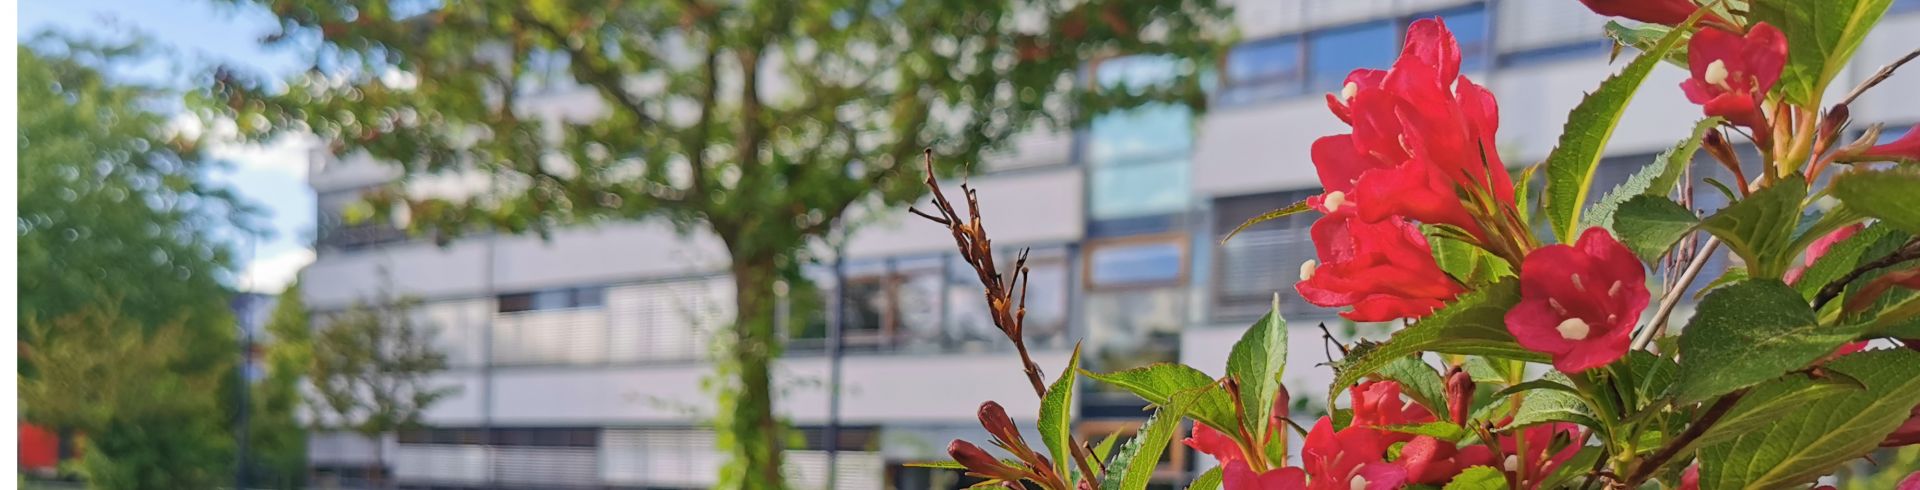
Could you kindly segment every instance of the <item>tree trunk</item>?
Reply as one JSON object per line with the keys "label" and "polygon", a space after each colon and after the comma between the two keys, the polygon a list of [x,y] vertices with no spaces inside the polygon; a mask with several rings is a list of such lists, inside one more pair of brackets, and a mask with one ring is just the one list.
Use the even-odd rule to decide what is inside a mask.
{"label": "tree trunk", "polygon": [[733,460],[745,474],[740,475],[742,488],[757,490],[785,488],[781,471],[781,453],[784,440],[780,425],[773,412],[770,367],[779,350],[779,339],[775,330],[775,303],[774,284],[778,278],[776,262],[773,258],[735,258],[732,269],[735,286],[736,320],[731,356],[737,370],[739,393],[734,393],[734,404],[728,427],[734,442]]}
{"label": "tree trunk", "polygon": [[369,482],[374,489],[384,490],[388,487],[385,474],[386,466],[384,440],[384,434],[373,436],[374,446],[374,461],[368,476]]}

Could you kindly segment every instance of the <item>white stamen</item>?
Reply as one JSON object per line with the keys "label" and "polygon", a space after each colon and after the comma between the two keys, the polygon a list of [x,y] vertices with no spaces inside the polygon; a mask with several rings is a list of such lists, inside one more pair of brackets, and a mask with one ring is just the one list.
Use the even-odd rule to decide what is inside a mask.
{"label": "white stamen", "polygon": [[1729,73],[1723,60],[1716,60],[1707,66],[1703,75],[1703,80],[1709,84],[1720,87],[1724,89],[1729,87],[1726,84]]}
{"label": "white stamen", "polygon": [[1516,455],[1508,455],[1503,462],[1503,467],[1506,472],[1517,472],[1519,463]]}
{"label": "white stamen", "polygon": [[1345,202],[1345,197],[1344,192],[1338,191],[1332,191],[1323,196],[1323,203],[1328,213],[1337,211]]}
{"label": "white stamen", "polygon": [[1556,312],[1564,315],[1566,312],[1565,308],[1555,299],[1549,297],[1548,301],[1550,308]]}
{"label": "white stamen", "polygon": [[1564,339],[1572,341],[1584,340],[1590,333],[1590,326],[1583,320],[1577,317],[1572,317],[1565,320],[1554,328]]}
{"label": "white stamen", "polygon": [[1619,295],[1622,290],[1623,286],[1623,282],[1615,280],[1610,286],[1607,293],[1609,297],[1614,297]]}
{"label": "white stamen", "polygon": [[1571,274],[1570,278],[1573,285],[1576,290],[1582,292],[1586,291],[1583,283],[1580,276],[1576,273],[1575,274]]}
{"label": "white stamen", "polygon": [[1370,482],[1362,476],[1357,475],[1350,481],[1349,490],[1365,490]]}
{"label": "white stamen", "polygon": [[1317,261],[1309,259],[1303,262],[1300,267],[1299,277],[1301,281],[1306,281],[1311,279],[1314,275],[1317,269]]}
{"label": "white stamen", "polygon": [[1340,98],[1342,102],[1350,101],[1357,92],[1357,84],[1354,82],[1347,82],[1343,87],[1340,93]]}

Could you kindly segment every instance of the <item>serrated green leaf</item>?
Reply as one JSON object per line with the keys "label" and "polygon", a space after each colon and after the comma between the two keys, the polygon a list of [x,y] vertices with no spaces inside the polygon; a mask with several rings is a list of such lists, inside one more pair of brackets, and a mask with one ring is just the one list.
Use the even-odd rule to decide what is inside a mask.
{"label": "serrated green leaf", "polygon": [[1814,379],[1804,375],[1794,375],[1770,381],[1755,387],[1737,402],[1722,419],[1712,426],[1695,442],[1696,446],[1712,445],[1722,441],[1730,440],[1752,431],[1772,424],[1791,412],[1818,405],[1824,400],[1859,389],[1846,383]]}
{"label": "serrated green leaf", "polygon": [[1576,394],[1579,393],[1576,389],[1562,381],[1557,381],[1549,379],[1535,379],[1507,387],[1495,393],[1492,397],[1496,400],[1522,392],[1542,390],[1550,390]]}
{"label": "serrated green leaf", "polygon": [[1546,159],[1545,207],[1555,235],[1561,243],[1571,243],[1579,232],[1581,209],[1588,197],[1592,179],[1607,143],[1638,88],[1667,52],[1677,45],[1695,19],[1691,20],[1669,33],[1633,60],[1619,73],[1603,81],[1599,87],[1580,102],[1569,114],[1558,142]]}
{"label": "serrated green leaf", "polygon": [[1509,488],[1506,476],[1500,471],[1488,466],[1474,466],[1463,470],[1445,485],[1442,490],[1504,490]]}
{"label": "serrated green leaf", "polygon": [[[1542,423],[1557,422],[1570,422],[1593,428],[1601,427],[1584,401],[1576,393],[1560,390],[1542,389],[1528,391],[1521,403],[1519,410],[1508,424],[1501,428],[1502,431],[1509,431]],[[1545,379],[1558,380],[1564,384],[1568,382],[1565,377],[1556,373],[1549,373]]]}
{"label": "serrated green leaf", "polygon": [[1436,262],[1446,274],[1462,283],[1473,288],[1514,274],[1508,262],[1471,243],[1436,232],[1436,228],[1429,225],[1420,227],[1426,235]]}
{"label": "serrated green leaf", "polygon": [[1445,382],[1434,368],[1418,357],[1404,357],[1390,363],[1379,370],[1376,374],[1385,379],[1396,381],[1401,385],[1403,393],[1420,405],[1427,408],[1432,414],[1447,414],[1447,409],[1445,394]]}
{"label": "serrated green leaf", "polygon": [[1875,449],[1880,441],[1906,419],[1909,411],[1920,402],[1920,352],[1892,348],[1843,356],[1827,364],[1825,368],[1860,379],[1868,388],[1822,399],[1817,406],[1783,412],[1770,423],[1728,441],[1702,447],[1698,452],[1701,463],[1700,488],[1709,490],[1783,488],[1805,484]]}
{"label": "serrated green leaf", "polygon": [[1223,474],[1221,468],[1217,466],[1203,473],[1198,477],[1188,486],[1188,490],[1218,490],[1221,486],[1223,482]]}
{"label": "serrated green leaf", "polygon": [[1912,236],[1885,223],[1876,223],[1866,227],[1861,231],[1829,248],[1826,254],[1804,270],[1794,285],[1806,300],[1812,300],[1821,288],[1843,276],[1863,263],[1883,257],[1907,241]]}
{"label": "serrated green leaf", "polygon": [[1830,188],[1833,196],[1853,209],[1911,233],[1920,233],[1920,191],[1920,169],[1902,169],[1844,173],[1834,178]]}
{"label": "serrated green leaf", "polygon": [[1180,364],[1160,363],[1138,368],[1104,374],[1082,371],[1087,376],[1098,381],[1128,390],[1150,403],[1163,407],[1172,403],[1177,396],[1186,393],[1197,392],[1203,394],[1185,411],[1186,415],[1230,434],[1239,427],[1238,420],[1231,398],[1225,391],[1219,389],[1213,378],[1194,368]]}
{"label": "serrated green leaf", "polygon": [[1651,263],[1656,261],[1662,256],[1678,241],[1694,231],[1700,222],[1691,210],[1663,196],[1639,195],[1622,202],[1613,217],[1611,228],[1627,248],[1644,261]]}
{"label": "serrated green leaf", "polygon": [[1680,373],[1674,392],[1681,405],[1696,403],[1769,380],[1805,366],[1853,338],[1856,332],[1848,329],[1819,325],[1811,308],[1795,291],[1776,279],[1753,279],[1719,289],[1705,297],[1679,338]]}
{"label": "serrated green leaf", "polygon": [[1249,219],[1237,226],[1222,238],[1221,243],[1225,242],[1246,229],[1263,222],[1288,216],[1308,211],[1312,209],[1307,200],[1302,200],[1283,208],[1272,210]]}
{"label": "serrated green leaf", "polygon": [[1118,433],[1111,434],[1094,447],[1092,455],[1098,460],[1104,462],[1108,461],[1116,444],[1123,437]]}
{"label": "serrated green leaf", "polygon": [[1745,266],[1730,266],[1717,277],[1708,283],[1695,293],[1693,298],[1696,302],[1703,298],[1708,294],[1715,290],[1728,285],[1742,281],[1748,280],[1750,276],[1747,272]]}
{"label": "serrated green leaf", "polygon": [[1072,417],[1074,410],[1073,393],[1076,388],[1080,351],[1080,346],[1076,344],[1067,366],[1050,386],[1042,400],[1037,425],[1043,442],[1049,450],[1056,470],[1061,475],[1072,475]]}
{"label": "serrated green leaf", "polygon": [[1270,312],[1247,329],[1231,349],[1227,364],[1227,372],[1238,381],[1243,412],[1239,419],[1253,425],[1250,434],[1266,434],[1271,419],[1269,415],[1275,400],[1282,389],[1281,382],[1287,359],[1287,334],[1286,323],[1279,310],[1279,298],[1277,294],[1273,297]]}
{"label": "serrated green leaf", "polygon": [[1459,442],[1472,434],[1464,428],[1450,422],[1437,421],[1417,424],[1390,425],[1375,427],[1376,429],[1419,436],[1428,436],[1450,443]]}
{"label": "serrated green leaf", "polygon": [[1339,362],[1336,368],[1336,378],[1328,397],[1335,397],[1363,377],[1376,372],[1398,359],[1422,352],[1486,356],[1540,362],[1548,360],[1546,356],[1519,346],[1505,327],[1504,315],[1518,300],[1518,280],[1501,281],[1455,299],[1453,303],[1411,326],[1398,331],[1387,341],[1362,353],[1358,352]]}
{"label": "serrated green leaf", "polygon": [[1169,446],[1175,431],[1180,425],[1183,414],[1195,397],[1183,395],[1176,396],[1173,403],[1161,407],[1144,423],[1134,437],[1124,444],[1109,466],[1101,485],[1102,490],[1140,490],[1146,488],[1159,462],[1160,456]]}
{"label": "serrated green leaf", "polygon": [[1751,19],[1768,23],[1781,30],[1787,39],[1788,57],[1776,87],[1789,101],[1803,105],[1810,105],[1819,100],[1827,86],[1843,69],[1867,34],[1886,12],[1893,0],[1754,0],[1750,5]]}
{"label": "serrated green leaf", "polygon": [[1805,179],[1796,174],[1755,192],[1708,217],[1700,223],[1702,229],[1722,239],[1725,245],[1744,260],[1752,277],[1761,278],[1780,278],[1799,251],[1790,249],[1795,231],[1802,216],[1801,205],[1807,195],[1807,185]]}
{"label": "serrated green leaf", "polygon": [[950,461],[935,461],[933,462],[912,462],[904,463],[903,466],[921,468],[941,469],[956,470],[964,470],[967,468],[959,463]]}
{"label": "serrated green leaf", "polygon": [[1689,136],[1655,157],[1653,161],[1641,169],[1603,196],[1584,215],[1582,228],[1597,226],[1612,228],[1615,213],[1621,204],[1638,195],[1665,197],[1671,194],[1680,178],[1700,147],[1704,133],[1725,121],[1718,117],[1710,117],[1696,123]]}
{"label": "serrated green leaf", "polygon": [[[1673,29],[1669,27],[1656,24],[1640,24],[1629,26],[1610,20],[1604,27],[1607,36],[1619,46],[1631,47],[1643,51],[1650,49]],[[1688,67],[1687,46],[1684,40],[1667,51],[1664,61],[1684,69]]]}
{"label": "serrated green leaf", "polygon": [[1531,190],[1530,184],[1541,165],[1535,164],[1523,167],[1514,179],[1514,195],[1518,216],[1522,224],[1527,225],[1525,229],[1532,229],[1532,222],[1531,210],[1533,203],[1530,196]]}

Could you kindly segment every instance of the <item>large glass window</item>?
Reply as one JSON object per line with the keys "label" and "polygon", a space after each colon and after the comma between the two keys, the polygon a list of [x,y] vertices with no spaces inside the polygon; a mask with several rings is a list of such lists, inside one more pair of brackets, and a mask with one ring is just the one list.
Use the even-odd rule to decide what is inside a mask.
{"label": "large glass window", "polygon": [[[1025,289],[1027,314],[1024,319],[1024,337],[1031,348],[1065,347],[1070,289],[1067,250],[1059,247],[1031,250],[1028,264],[1030,286]],[[1006,346],[1005,336],[993,324],[977,274],[956,255],[949,258],[947,290],[948,306],[948,334],[954,349],[973,351],[998,349]],[[1001,253],[996,262],[1002,267],[1012,267],[1015,253]]]}
{"label": "large glass window", "polygon": [[1308,37],[1308,92],[1321,92],[1336,93],[1340,91],[1349,73],[1357,68],[1371,68],[1380,69],[1390,66],[1397,54],[1399,45],[1399,27],[1396,22],[1382,20],[1310,33]]}
{"label": "large glass window", "polygon": [[[1124,218],[1169,213],[1183,209],[1189,200],[1189,160],[1192,144],[1192,113],[1182,105],[1164,105],[1147,106],[1100,116],[1091,122],[1083,144],[1089,169],[1089,214],[1096,220]],[[1179,62],[1165,58],[1136,56],[1106,60],[1094,66],[1096,80],[1106,89],[1139,88],[1168,81],[1179,67]]]}
{"label": "large glass window", "polygon": [[1227,55],[1223,80],[1225,87],[1218,99],[1225,104],[1240,104],[1300,94],[1306,74],[1303,48],[1298,35],[1247,42],[1233,48]]}
{"label": "large glass window", "polygon": [[1180,242],[1156,241],[1146,241],[1139,243],[1115,243],[1094,248],[1088,254],[1088,274],[1090,287],[1118,287],[1175,283],[1182,279],[1184,247]]}
{"label": "large glass window", "polygon": [[[1151,363],[1176,360],[1179,349],[1179,332],[1184,324],[1188,291],[1184,284],[1186,237],[1180,233],[1129,237],[1091,242],[1087,247],[1086,272],[1087,294],[1084,311],[1087,329],[1088,369],[1111,371],[1143,366]],[[1130,402],[1121,397],[1103,401],[1095,395],[1089,403]],[[1096,388],[1095,393],[1109,393],[1103,388]]]}
{"label": "large glass window", "polygon": [[498,297],[498,311],[503,313],[574,308],[599,308],[605,305],[605,288],[598,286],[589,287],[559,288],[520,293],[503,294]]}
{"label": "large glass window", "polygon": [[[977,276],[956,254],[848,262],[845,266],[845,344],[848,349],[863,351],[938,352],[997,349],[1006,345],[1006,339],[992,323]],[[1031,251],[1028,265],[1030,272],[1025,325],[1029,347],[1048,348],[1065,346],[1069,290],[1067,252],[1066,247],[1046,247]],[[820,295],[821,312],[792,332],[795,351],[823,348],[837,295],[832,267],[822,266],[807,270]],[[1010,249],[999,255],[997,264],[1009,275],[1014,263],[1016,250]]]}

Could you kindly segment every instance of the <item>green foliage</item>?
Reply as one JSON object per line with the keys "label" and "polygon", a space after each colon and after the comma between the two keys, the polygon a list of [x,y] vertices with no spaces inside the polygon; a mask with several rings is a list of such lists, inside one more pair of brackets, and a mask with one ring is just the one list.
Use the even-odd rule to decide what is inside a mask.
{"label": "green foliage", "polygon": [[1365,351],[1357,351],[1336,365],[1336,378],[1327,396],[1335,397],[1363,377],[1376,372],[1399,359],[1422,352],[1475,355],[1544,362],[1546,356],[1520,347],[1506,330],[1504,315],[1519,299],[1517,280],[1505,280],[1458,298],[1453,303],[1411,326],[1396,332],[1388,341]]}
{"label": "green foliage", "polygon": [[1562,243],[1571,243],[1579,233],[1581,207],[1587,199],[1592,179],[1606,145],[1633,96],[1646,77],[1672,47],[1678,44],[1685,29],[1676,29],[1665,36],[1631,62],[1619,73],[1609,78],[1577,105],[1570,113],[1558,143],[1545,162],[1547,174],[1544,195],[1545,210],[1551,220],[1553,233]]}
{"label": "green foliage", "polygon": [[1181,425],[1182,419],[1191,403],[1197,399],[1197,394],[1189,392],[1175,397],[1174,402],[1158,409],[1140,428],[1136,435],[1124,444],[1113,458],[1099,487],[1104,490],[1132,490],[1145,489],[1159,465],[1160,456],[1170,445],[1174,434]]}
{"label": "green foliage", "polygon": [[1451,422],[1428,422],[1417,424],[1395,425],[1376,427],[1381,430],[1423,436],[1429,436],[1447,442],[1459,442],[1471,434],[1464,428]]}
{"label": "green foliage", "polygon": [[1663,196],[1647,195],[1637,195],[1620,204],[1614,216],[1611,228],[1619,238],[1636,256],[1649,263],[1657,261],[1677,242],[1693,232],[1700,221],[1690,209]]}
{"label": "green foliage", "polygon": [[1766,22],[1780,29],[1787,39],[1789,55],[1776,88],[1791,102],[1803,105],[1812,105],[1818,102],[1829,84],[1844,68],[1869,31],[1876,25],[1891,4],[1893,0],[1752,0],[1750,4],[1751,20]]}
{"label": "green foliage", "polygon": [[1833,195],[1851,208],[1911,233],[1920,233],[1920,194],[1914,191],[1920,188],[1920,169],[1904,168],[1891,170],[1842,173],[1834,179],[1830,188]]}
{"label": "green foliage", "polygon": [[1491,283],[1501,278],[1514,275],[1514,268],[1506,261],[1478,246],[1445,233],[1438,232],[1439,227],[1427,225],[1420,227],[1426,236],[1436,262],[1450,277],[1472,287],[1477,287]]}
{"label": "green foliage", "polygon": [[23,345],[22,360],[37,367],[33,376],[22,376],[19,381],[20,413],[27,422],[85,435],[85,452],[77,470],[93,489],[209,488],[229,480],[232,460],[231,440],[224,428],[222,389],[226,370],[182,371],[177,367],[187,355],[185,327],[178,323],[148,326],[110,305],[96,309],[84,309],[43,322],[35,319],[23,327],[30,338],[47,339],[57,331],[59,341]]}
{"label": "green foliage", "polygon": [[[1615,54],[1616,58],[1621,47],[1631,47],[1641,51],[1652,49],[1667,35],[1674,30],[1670,27],[1657,24],[1637,24],[1630,26],[1609,19],[1604,27],[1605,33],[1615,44]],[[1683,40],[1667,51],[1664,61],[1682,68],[1688,68],[1687,43],[1684,39],[1690,39],[1690,34],[1682,32]]]}
{"label": "green foliage", "polygon": [[429,376],[446,368],[446,356],[434,348],[429,329],[414,322],[411,312],[416,300],[402,299],[383,305],[357,303],[346,311],[329,315],[312,338],[310,345],[312,360],[307,376],[312,390],[316,426],[347,430],[370,437],[417,425],[421,414],[431,404],[454,393],[448,388],[430,386]]}
{"label": "green foliage", "polygon": [[1038,428],[1043,442],[1048,449],[1057,473],[1061,475],[1073,475],[1072,426],[1072,416],[1075,410],[1073,399],[1073,393],[1077,386],[1077,374],[1079,370],[1080,346],[1076,345],[1072,355],[1067,366],[1049,387],[1042,401],[1038,421]]}
{"label": "green foliage", "polygon": [[1782,418],[1814,406],[1819,406],[1836,397],[1843,396],[1859,388],[1830,379],[1816,378],[1804,375],[1792,375],[1757,385],[1738,401],[1720,421],[1716,423],[1696,441],[1696,445],[1710,445],[1729,440],[1776,423]]}
{"label": "green foliage", "polygon": [[1869,225],[1853,236],[1839,242],[1830,248],[1826,254],[1805,269],[1794,285],[1806,300],[1812,300],[1822,288],[1863,264],[1883,257],[1895,250],[1911,238],[1910,234],[1883,222]]}
{"label": "green foliage", "polygon": [[1862,381],[1868,388],[1822,399],[1818,406],[1782,413],[1774,422],[1719,444],[1702,447],[1699,451],[1702,490],[1781,488],[1810,482],[1840,466],[1873,450],[1879,441],[1906,419],[1906,415],[1920,400],[1920,352],[1896,349],[1871,351],[1844,356],[1827,364],[1827,368]]}
{"label": "green foliage", "polygon": [[1150,403],[1164,407],[1171,405],[1182,396],[1197,396],[1182,413],[1223,431],[1232,430],[1239,427],[1237,418],[1230,395],[1220,389],[1212,378],[1201,371],[1185,365],[1160,363],[1133,369],[1104,374],[1082,371],[1087,376],[1100,382],[1128,390]]}
{"label": "green foliage", "polygon": [[1269,413],[1284,388],[1281,383],[1287,360],[1288,335],[1286,323],[1280,312],[1277,293],[1273,298],[1270,312],[1252,325],[1232,347],[1227,364],[1227,373],[1238,382],[1242,410],[1239,420],[1248,425],[1247,429],[1250,434],[1267,434],[1270,421]]}
{"label": "green foliage", "polygon": [[[1582,398],[1571,389],[1535,389],[1524,392],[1524,398],[1512,421],[1502,427],[1502,430],[1515,430],[1542,423],[1557,422],[1572,422],[1588,427],[1599,428],[1603,427]],[[1557,379],[1563,381],[1567,378],[1556,373],[1550,373],[1547,379]]]}
{"label": "green foliage", "polygon": [[312,362],[310,315],[300,295],[300,286],[296,283],[287,287],[279,296],[265,329],[272,341],[265,345],[265,376],[251,387],[253,408],[251,416],[249,455],[254,464],[250,471],[249,483],[265,488],[299,488],[305,479],[308,465],[306,450],[307,431],[300,418],[304,405],[301,383]]}
{"label": "green foliage", "polygon": [[1301,200],[1285,207],[1269,211],[1246,220],[1229,232],[1221,239],[1223,243],[1246,229],[1263,222],[1313,210],[1308,200]]}
{"label": "green foliage", "polygon": [[1702,229],[1722,239],[1728,248],[1743,259],[1751,276],[1757,278],[1780,278],[1799,253],[1798,249],[1793,248],[1794,236],[1802,217],[1802,203],[1807,195],[1807,184],[1804,178],[1796,174],[1757,191],[1708,217],[1701,222]]}
{"label": "green foliage", "polygon": [[1679,403],[1691,404],[1763,382],[1806,366],[1854,337],[1854,331],[1819,325],[1813,311],[1795,291],[1777,280],[1753,279],[1722,288],[1707,295],[1680,336],[1680,375],[1675,389]]}
{"label": "green foliage", "polygon": [[1509,488],[1506,476],[1499,470],[1485,466],[1475,466],[1464,470],[1445,485],[1441,490],[1500,490]]}
{"label": "green foliage", "polygon": [[1217,466],[1208,470],[1192,481],[1187,490],[1218,490],[1221,486],[1223,482],[1223,474],[1221,468]]}
{"label": "green foliage", "polygon": [[1398,382],[1402,387],[1403,393],[1417,403],[1427,408],[1432,414],[1448,414],[1445,395],[1445,382],[1433,367],[1417,357],[1405,357],[1393,361],[1380,369],[1376,374],[1382,378]]}
{"label": "green foliage", "polygon": [[1725,121],[1718,117],[1709,117],[1696,123],[1689,136],[1655,157],[1653,161],[1632,175],[1625,181],[1600,198],[1585,214],[1583,227],[1605,226],[1617,232],[1615,212],[1624,202],[1638,196],[1666,197],[1671,193],[1702,144],[1705,133]]}

